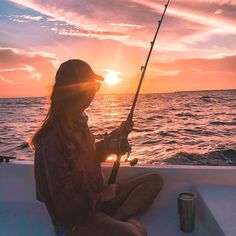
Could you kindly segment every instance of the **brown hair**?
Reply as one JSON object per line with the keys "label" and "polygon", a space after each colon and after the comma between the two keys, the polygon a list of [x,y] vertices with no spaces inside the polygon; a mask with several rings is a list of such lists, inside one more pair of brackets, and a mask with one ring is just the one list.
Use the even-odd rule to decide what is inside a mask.
{"label": "brown hair", "polygon": [[[90,76],[98,76],[93,73],[91,67],[86,63],[80,60],[74,60],[76,59],[62,63],[56,74],[55,82],[50,99],[51,100],[51,104],[47,114],[42,124],[33,136],[30,142],[30,146],[35,149],[39,146],[40,139],[50,130],[53,129],[55,132],[61,145],[63,146],[63,151],[67,153],[73,151],[78,144],[83,142],[84,138],[83,131],[79,132],[74,132],[74,123],[76,118],[83,113],[84,109],[86,108],[85,101],[87,94],[88,88],[95,85],[90,82],[95,80]],[[85,71],[81,70],[84,69]]]}
{"label": "brown hair", "polygon": [[81,140],[77,133],[74,132],[74,122],[75,116],[82,115],[83,111],[82,106],[81,109],[80,114],[73,114],[75,106],[77,106],[77,112],[78,110],[78,101],[81,97],[81,94],[73,95],[68,95],[69,91],[65,89],[63,94],[57,87],[55,83],[50,100],[51,100],[51,104],[47,114],[42,124],[32,137],[30,144],[31,147],[35,149],[39,144],[40,138],[44,136],[47,132],[53,129],[55,132],[61,145],[63,145],[65,150],[72,151],[75,147],[76,143],[80,142]]}

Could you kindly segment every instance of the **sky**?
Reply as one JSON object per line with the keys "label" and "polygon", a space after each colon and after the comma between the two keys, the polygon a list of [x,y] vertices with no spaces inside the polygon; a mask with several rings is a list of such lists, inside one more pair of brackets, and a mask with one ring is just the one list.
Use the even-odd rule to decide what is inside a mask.
{"label": "sky", "polygon": [[[135,93],[141,74],[140,68],[145,62],[152,40],[165,5],[167,1],[153,0],[67,0],[0,0],[0,97],[33,97],[49,95],[54,82],[55,73],[61,63],[69,59],[81,59],[87,61],[96,73],[105,77],[111,71],[118,77],[119,83],[111,86],[105,83],[101,85],[100,93]],[[236,0],[227,1],[219,0],[171,0],[161,26],[148,66],[140,93],[157,93],[182,91],[230,89],[236,89]]]}

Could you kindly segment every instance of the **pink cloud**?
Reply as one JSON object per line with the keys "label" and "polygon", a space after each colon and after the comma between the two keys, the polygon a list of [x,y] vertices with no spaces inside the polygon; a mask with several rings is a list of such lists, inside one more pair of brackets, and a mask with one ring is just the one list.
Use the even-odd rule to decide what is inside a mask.
{"label": "pink cloud", "polygon": [[[81,2],[77,1],[27,0],[18,1],[16,0],[10,0],[13,2],[35,10],[51,17],[49,22],[53,24],[50,28],[59,35],[67,36],[86,37],[98,39],[107,39],[120,41],[124,44],[145,49],[149,47],[148,43],[152,38],[155,31],[157,20],[159,19],[164,7],[165,2],[153,0],[120,0],[119,4],[115,1],[102,0]],[[223,50],[217,46],[217,42],[211,43],[213,37],[224,35],[236,35],[235,1],[209,1],[177,0],[170,3],[163,23],[158,40],[158,49],[167,55],[170,54],[175,57],[180,55],[180,51],[184,55],[185,51],[198,50],[194,48],[194,43],[203,42],[208,42],[208,54],[215,55],[217,50]],[[197,51],[197,56],[205,56],[205,52],[202,54],[205,48],[202,48]],[[230,49],[232,53],[236,52],[236,46]],[[229,50],[225,49],[222,53],[229,54]],[[216,15],[215,12],[222,12]]]}
{"label": "pink cloud", "polygon": [[215,59],[202,59],[198,58],[192,59],[176,60],[172,62],[166,63],[152,63],[149,68],[147,72],[145,80],[142,88],[142,92],[169,92],[180,91],[203,90],[210,90],[214,89],[218,90],[227,89],[236,89],[236,70],[235,66],[236,60],[236,55],[232,56]]}
{"label": "pink cloud", "polygon": [[171,71],[193,71],[199,73],[213,73],[211,72],[218,73],[226,73],[224,72],[231,73],[235,73],[235,83],[236,81],[236,66],[235,68],[236,62],[236,55],[232,56],[229,56],[220,58],[208,59],[202,59],[198,58],[188,59],[176,60],[172,62],[166,63],[158,63],[152,64],[152,67],[157,68],[164,70]]}
{"label": "pink cloud", "polygon": [[[163,1],[145,0],[133,0],[135,1],[123,0],[118,3],[120,4],[110,1],[90,1],[85,3],[73,1],[59,1],[45,0],[41,1],[37,0],[24,0],[20,1],[14,0],[10,0],[13,2],[33,9],[50,16],[58,20],[61,20],[67,22],[72,25],[94,24],[97,20],[98,25],[102,25],[105,29],[109,30],[109,22],[114,26],[122,21],[124,25],[130,25],[150,24],[154,17],[157,17],[156,13],[160,13],[163,11],[164,3]],[[186,20],[204,25],[215,28],[224,28],[225,31],[235,31],[236,27],[235,24],[236,20],[233,14],[234,11],[235,1],[200,1],[179,0],[171,2],[166,14]],[[222,13],[226,12],[227,13],[218,15],[213,13],[221,8]],[[232,6],[227,8],[224,6]]]}
{"label": "pink cloud", "polygon": [[13,22],[14,21],[22,23],[26,23],[34,21],[39,21],[43,19],[43,17],[42,16],[38,16],[24,15],[14,15],[10,16],[10,18]]}
{"label": "pink cloud", "polygon": [[[55,71],[53,64],[55,62],[55,58],[47,56],[37,53],[28,53],[14,49],[10,48],[0,48],[0,83],[1,89],[0,96],[4,96],[5,92],[7,91],[8,96],[14,96],[22,94],[32,93],[39,94],[46,94],[49,85],[53,79]],[[19,92],[17,88],[22,88]]]}
{"label": "pink cloud", "polygon": [[14,84],[15,83],[14,80],[11,80],[7,79],[1,75],[0,76],[0,81],[1,81],[8,84]]}
{"label": "pink cloud", "polygon": [[[236,19],[234,15],[231,15],[231,9],[235,12],[236,8],[234,6],[235,1],[228,1],[228,5],[232,7],[227,7],[227,14],[223,15],[218,15],[214,14],[215,10],[219,10],[219,5],[220,7],[222,1],[182,1],[180,0],[178,1],[171,2],[167,11],[167,15],[170,15],[175,17],[207,26],[211,28],[224,30],[226,32],[232,33],[232,32],[236,33]],[[161,3],[157,1],[149,0],[135,0],[135,2],[148,6],[159,12],[163,11],[163,2]]]}
{"label": "pink cloud", "polygon": [[94,37],[98,39],[112,39],[120,41],[125,40],[130,37],[126,34],[125,33],[115,32],[103,30],[89,30],[81,29],[74,27],[67,28],[63,27],[54,27],[50,29],[58,35],[75,36],[90,37]]}
{"label": "pink cloud", "polygon": [[[118,1],[104,0],[78,1],[28,0],[10,0],[15,3],[45,15],[39,23],[25,24],[24,31],[13,28],[20,24],[12,22],[4,27],[4,44],[10,47],[24,47],[28,50],[36,50],[49,51],[55,54],[59,60],[65,60],[69,58],[80,58],[86,60],[100,72],[105,68],[121,71],[128,79],[139,70],[146,57],[165,3],[159,0],[122,0]],[[183,81],[192,76],[190,80],[199,78],[204,84],[210,76],[218,79],[227,77],[234,83],[235,71],[231,68],[233,59],[225,56],[236,55],[236,21],[235,14],[236,6],[235,1],[209,1],[177,0],[170,3],[154,48],[150,63],[156,61],[163,62],[150,66],[149,77],[161,76],[164,85],[167,79]],[[6,68],[0,57],[0,66],[5,69],[2,75],[5,79],[10,80],[22,81],[13,76],[13,70],[22,75],[21,79],[25,78],[38,84],[38,78],[45,82],[50,80],[46,70],[52,71],[54,59],[50,56],[22,52],[11,50],[5,54],[7,58],[12,58],[12,66],[9,59]],[[17,46],[19,36],[28,41],[22,46],[20,41]],[[124,91],[124,84],[120,86],[120,91]],[[146,90],[154,88],[150,85]],[[37,65],[36,60],[42,62]],[[36,24],[41,27],[34,27]]]}
{"label": "pink cloud", "polygon": [[52,61],[56,60],[55,59],[55,58],[38,53],[27,53],[16,49],[10,48],[0,48],[0,70],[2,71],[6,70],[23,69],[31,72],[33,67],[36,71],[39,71],[45,69],[50,71],[53,67]]}

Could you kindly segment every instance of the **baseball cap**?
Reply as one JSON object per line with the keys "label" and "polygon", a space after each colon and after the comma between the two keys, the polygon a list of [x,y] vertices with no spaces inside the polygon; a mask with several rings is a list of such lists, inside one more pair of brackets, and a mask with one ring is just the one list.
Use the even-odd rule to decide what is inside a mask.
{"label": "baseball cap", "polygon": [[78,59],[72,59],[67,61],[66,61],[61,64],[56,74],[56,81],[57,86],[64,86],[68,85],[94,81],[97,80],[102,81],[105,79],[101,76],[96,74],[88,63],[82,60]]}

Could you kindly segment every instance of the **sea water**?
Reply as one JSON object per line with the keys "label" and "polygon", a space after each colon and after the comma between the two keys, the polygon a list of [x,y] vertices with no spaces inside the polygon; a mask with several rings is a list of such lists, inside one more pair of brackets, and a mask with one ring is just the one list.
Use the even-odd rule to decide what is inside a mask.
{"label": "sea water", "polygon": [[[212,91],[180,92],[160,94],[140,94],[134,114],[134,130],[129,136],[129,140],[132,147],[132,152],[130,158],[138,157],[140,164],[152,164],[156,165],[165,164],[217,165],[236,165],[236,90],[227,90],[223,91]],[[18,162],[26,160],[34,161],[34,151],[29,148],[27,144],[29,139],[40,125],[45,116],[49,107],[49,100],[45,97],[38,97],[34,98],[0,98],[0,155],[13,156]],[[133,99],[133,94],[105,95],[98,94],[87,111],[89,118],[89,125],[97,140],[102,139],[105,133],[110,132],[117,127],[123,121],[127,118]]]}

